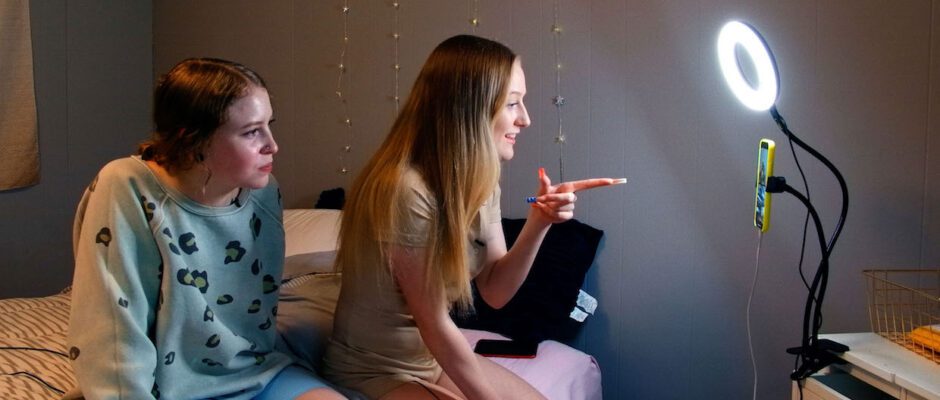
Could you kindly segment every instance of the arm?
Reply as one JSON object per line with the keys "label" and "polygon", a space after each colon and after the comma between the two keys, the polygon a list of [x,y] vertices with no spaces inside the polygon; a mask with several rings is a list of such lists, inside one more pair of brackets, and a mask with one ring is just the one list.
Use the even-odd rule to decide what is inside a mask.
{"label": "arm", "polygon": [[486,381],[475,354],[471,350],[464,338],[449,316],[443,293],[430,291],[425,266],[426,254],[425,249],[392,245],[388,251],[394,277],[402,293],[408,308],[413,316],[421,336],[431,353],[465,396],[470,399],[497,399],[495,389]]}
{"label": "arm", "polygon": [[158,287],[159,257],[153,247],[153,239],[136,195],[126,182],[110,178],[103,170],[98,182],[84,194],[77,215],[74,234],[75,266],[68,344],[71,350],[73,367],[85,398],[121,399],[151,398],[157,354],[147,332],[153,324]]}
{"label": "arm", "polygon": [[530,271],[539,247],[548,231],[551,222],[544,218],[541,211],[533,207],[530,211],[525,224],[512,248],[507,251],[505,238],[500,220],[498,219],[486,227],[487,235],[490,239],[486,244],[486,261],[482,270],[475,280],[478,291],[487,304],[496,309],[501,308],[507,304],[519,289]]}
{"label": "arm", "polygon": [[523,228],[511,249],[507,251],[501,223],[499,218],[487,227],[489,240],[486,244],[487,258],[481,273],[475,279],[480,294],[490,307],[498,309],[506,305],[520,288],[528,274],[540,246],[551,225],[572,219],[574,215],[574,204],[577,199],[575,192],[602,186],[609,186],[619,181],[609,178],[598,178],[567,182],[553,186],[541,167],[539,173],[540,186],[536,203],[532,204]]}

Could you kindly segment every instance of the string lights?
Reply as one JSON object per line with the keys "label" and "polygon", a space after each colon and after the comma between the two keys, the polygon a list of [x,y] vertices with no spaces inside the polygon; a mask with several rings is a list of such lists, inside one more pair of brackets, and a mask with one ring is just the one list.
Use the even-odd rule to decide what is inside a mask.
{"label": "string lights", "polygon": [[476,29],[479,24],[478,11],[478,0],[468,0],[468,19],[471,29],[471,33],[476,34]]}
{"label": "string lights", "polygon": [[[352,150],[353,124],[349,111],[349,105],[344,93],[347,70],[346,58],[349,42],[348,19],[351,11],[348,0],[344,0],[341,10],[343,30],[341,50],[337,66],[338,72],[336,94],[341,106],[342,116],[341,122],[344,126],[346,143],[340,150],[339,156],[340,166],[338,172],[345,175],[351,171],[347,159]],[[559,147],[559,178],[564,181],[564,148],[566,140],[563,124],[563,114],[562,110],[567,100],[561,95],[561,74],[562,66],[560,54],[560,38],[562,34],[562,28],[559,22],[559,0],[553,0],[553,22],[552,26],[555,78],[555,94],[551,100],[556,109],[557,131],[554,141]],[[391,4],[394,15],[394,28],[391,36],[393,40],[393,99],[396,115],[400,107],[400,47],[401,29],[400,24],[401,2],[392,0]],[[480,22],[478,15],[478,0],[468,0],[467,5],[468,19],[471,32],[475,34]]]}
{"label": "string lights", "polygon": [[393,54],[394,60],[393,68],[394,72],[394,90],[392,98],[394,102],[396,115],[397,115],[400,105],[400,83],[399,79],[401,66],[400,63],[399,51],[400,33],[400,9],[401,4],[397,1],[393,1],[392,4],[394,15],[394,29],[392,35],[394,46],[394,50]]}
{"label": "string lights", "polygon": [[337,87],[335,92],[340,102],[343,116],[342,121],[346,135],[346,144],[341,148],[339,156],[340,164],[339,173],[346,174],[351,171],[347,162],[347,157],[352,148],[351,144],[353,131],[352,128],[352,121],[349,112],[348,102],[344,95],[344,78],[347,71],[346,57],[349,40],[348,29],[348,16],[350,12],[350,8],[347,0],[343,0],[343,8],[341,8],[343,27],[343,33],[341,51],[338,66],[337,64],[338,72]]}
{"label": "string lights", "polygon": [[557,134],[554,139],[559,149],[559,177],[560,181],[564,181],[564,148],[566,140],[564,133],[563,126],[562,109],[565,104],[566,100],[561,94],[561,72],[562,66],[560,58],[560,37],[562,34],[562,29],[559,23],[559,1],[555,0],[553,6],[553,23],[551,27],[551,31],[553,36],[554,63],[555,71],[555,95],[551,98],[552,104],[556,107],[557,125]]}

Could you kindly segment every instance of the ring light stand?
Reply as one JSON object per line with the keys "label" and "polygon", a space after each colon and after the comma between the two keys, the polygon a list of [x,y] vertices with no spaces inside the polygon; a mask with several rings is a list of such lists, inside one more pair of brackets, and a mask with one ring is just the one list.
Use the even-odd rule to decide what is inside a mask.
{"label": "ring light stand", "polygon": [[[822,322],[821,309],[827,287],[829,271],[829,257],[840,234],[847,214],[848,194],[846,183],[838,169],[820,153],[798,138],[789,128],[775,106],[779,91],[779,80],[773,56],[765,41],[750,25],[737,21],[729,21],[721,30],[718,40],[718,57],[722,72],[729,87],[738,99],[747,107],[756,111],[769,111],[774,121],[789,140],[805,150],[825,165],[833,174],[839,183],[842,195],[841,215],[827,244],[819,216],[809,199],[786,183],[784,177],[774,176],[768,178],[767,192],[772,193],[786,192],[793,195],[805,205],[813,220],[818,236],[821,254],[820,264],[809,288],[804,314],[802,342],[800,346],[787,349],[788,353],[799,356],[798,367],[790,374],[791,380],[801,380],[830,364],[842,361],[831,353],[848,351],[848,347],[833,341],[817,338]],[[756,71],[758,83],[755,88],[746,80],[737,61],[736,50],[739,46],[748,54]]]}

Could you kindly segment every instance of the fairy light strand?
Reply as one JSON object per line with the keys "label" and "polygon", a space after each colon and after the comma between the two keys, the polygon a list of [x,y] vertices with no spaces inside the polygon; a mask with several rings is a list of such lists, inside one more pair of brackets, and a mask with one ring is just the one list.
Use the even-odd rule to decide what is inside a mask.
{"label": "fairy light strand", "polygon": [[342,44],[338,66],[338,73],[336,94],[340,102],[343,117],[342,122],[344,126],[346,143],[341,149],[339,154],[340,166],[338,172],[342,174],[347,174],[350,170],[347,161],[347,157],[352,149],[351,141],[353,132],[352,127],[352,121],[349,112],[348,103],[343,91],[345,82],[344,78],[347,72],[346,57],[349,42],[348,25],[348,16],[350,12],[350,8],[347,0],[344,0],[341,10],[342,15],[343,31]]}
{"label": "fairy light strand", "polygon": [[471,33],[475,34],[477,26],[478,26],[480,21],[478,15],[478,0],[468,0],[468,20],[470,25]]}
{"label": "fairy light strand", "polygon": [[553,6],[553,23],[551,29],[553,40],[555,79],[555,96],[551,97],[552,103],[556,108],[557,124],[557,134],[553,141],[558,145],[559,153],[559,175],[560,181],[564,181],[564,150],[566,139],[563,128],[563,124],[562,109],[567,100],[561,95],[561,71],[562,67],[560,55],[560,37],[562,34],[562,29],[559,23],[559,1],[555,0]]}
{"label": "fairy light strand", "polygon": [[395,108],[396,116],[400,107],[400,71],[401,67],[400,62],[400,54],[399,50],[401,33],[400,26],[400,12],[401,4],[397,1],[393,1],[392,4],[394,15],[394,29],[392,35],[394,46],[394,51],[393,55],[394,59],[394,63],[392,67],[394,71],[394,90],[392,98]]}

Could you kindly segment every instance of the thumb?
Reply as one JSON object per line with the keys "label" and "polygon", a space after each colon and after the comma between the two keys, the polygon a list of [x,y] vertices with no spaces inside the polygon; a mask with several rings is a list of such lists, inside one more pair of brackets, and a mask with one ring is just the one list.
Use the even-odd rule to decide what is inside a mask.
{"label": "thumb", "polygon": [[538,171],[539,179],[539,187],[538,194],[541,195],[545,194],[550,193],[551,185],[551,181],[545,172],[544,167],[540,167]]}

